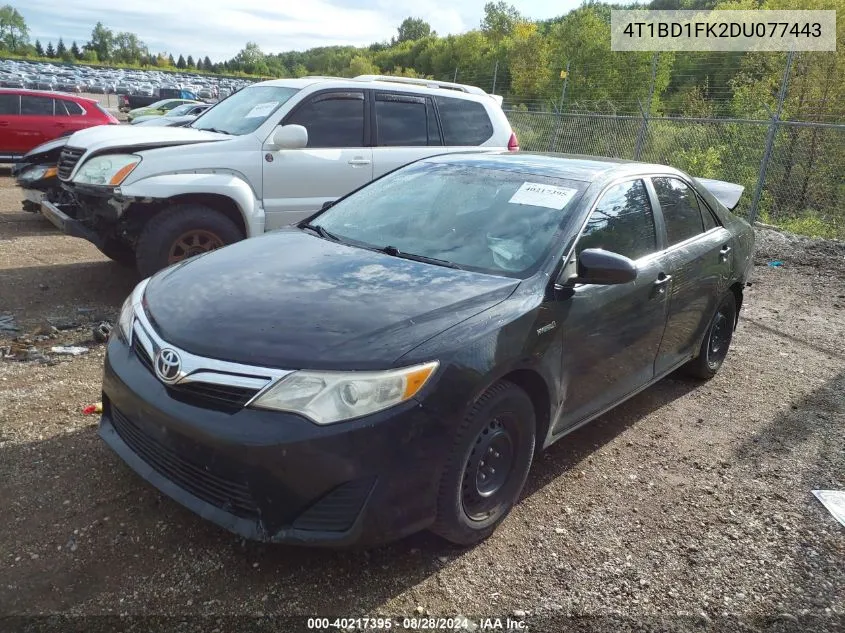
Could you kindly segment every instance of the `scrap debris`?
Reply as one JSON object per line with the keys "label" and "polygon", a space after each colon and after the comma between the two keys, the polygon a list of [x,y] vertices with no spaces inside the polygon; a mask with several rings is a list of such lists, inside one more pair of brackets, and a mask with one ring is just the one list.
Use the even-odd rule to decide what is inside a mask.
{"label": "scrap debris", "polygon": [[63,355],[69,355],[76,356],[89,352],[88,348],[80,346],[55,346],[51,348],[51,352],[56,354]]}
{"label": "scrap debris", "polygon": [[102,401],[94,404],[86,406],[82,411],[83,415],[90,415],[98,413],[102,413],[103,408],[102,405]]}
{"label": "scrap debris", "polygon": [[816,497],[839,523],[845,526],[845,491],[829,490],[813,490],[812,492]]}

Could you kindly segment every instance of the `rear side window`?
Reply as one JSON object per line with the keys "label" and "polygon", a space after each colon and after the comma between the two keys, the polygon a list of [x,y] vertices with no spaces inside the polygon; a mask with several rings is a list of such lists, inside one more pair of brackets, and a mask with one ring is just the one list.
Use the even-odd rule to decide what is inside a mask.
{"label": "rear side window", "polygon": [[641,180],[637,180],[618,184],[612,187],[603,195],[590,217],[576,248],[578,253],[588,248],[599,248],[619,254],[634,260],[657,251],[656,233],[653,213],[646,188]]}
{"label": "rear side window", "polygon": [[712,212],[705,203],[699,200],[699,206],[700,208],[704,226],[704,231],[708,231],[713,228],[719,225],[714,216]]}
{"label": "rear side window", "polygon": [[55,114],[58,116],[79,116],[85,113],[83,110],[77,103],[69,101],[57,99],[55,102]]}
{"label": "rear side window", "polygon": [[430,120],[428,111],[434,109],[429,107],[425,98],[401,95],[377,94],[375,101],[377,136],[377,145],[382,146],[426,146],[430,144],[439,144],[439,135],[436,126],[430,130]]}
{"label": "rear side window", "polygon": [[23,95],[21,97],[21,115],[53,116],[53,99],[44,97]]}
{"label": "rear side window", "polygon": [[315,148],[350,147],[364,147],[364,95],[358,91],[348,93],[332,93],[319,95],[301,107],[290,116],[286,123],[302,125],[308,132],[308,147]]}
{"label": "rear side window", "polygon": [[20,96],[12,94],[0,94],[0,115],[18,115],[20,112]]}
{"label": "rear side window", "polygon": [[490,139],[493,134],[493,126],[483,105],[474,101],[440,96],[435,97],[443,130],[444,144],[450,146],[477,146]]}
{"label": "rear side window", "polygon": [[684,183],[676,178],[664,177],[653,178],[653,182],[662,211],[666,227],[669,246],[676,244],[702,233],[704,229],[701,210],[694,192]]}

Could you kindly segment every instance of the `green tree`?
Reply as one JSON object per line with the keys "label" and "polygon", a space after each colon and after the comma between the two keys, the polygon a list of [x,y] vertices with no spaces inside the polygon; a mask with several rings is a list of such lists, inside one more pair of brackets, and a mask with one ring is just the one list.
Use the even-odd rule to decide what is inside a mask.
{"label": "green tree", "polygon": [[169,66],[174,67],[176,66],[176,62],[174,59],[172,54],[169,54],[167,59],[169,60],[167,62]]}
{"label": "green tree", "polygon": [[180,55],[176,64],[177,69],[185,69],[186,67],[186,61],[183,55],[180,54]]}
{"label": "green tree", "polygon": [[207,71],[213,71],[214,67],[209,57],[210,56],[205,56],[203,63],[204,69]]}
{"label": "green tree", "polygon": [[35,54],[39,57],[43,57],[44,55],[44,50],[39,40],[36,40],[34,46]]}
{"label": "green tree", "polygon": [[352,77],[362,75],[379,74],[379,68],[373,64],[370,59],[362,55],[356,55],[350,62],[348,71],[345,75]]}
{"label": "green tree", "polygon": [[431,35],[431,27],[427,22],[419,18],[407,17],[401,24],[398,29],[398,36],[394,43],[400,43],[405,41],[422,39]]}
{"label": "green tree", "polygon": [[67,54],[67,49],[63,41],[63,37],[62,39],[61,36],[57,44],[55,53],[58,58],[64,58]]}
{"label": "green tree", "polygon": [[186,60],[186,64],[187,68],[195,69],[196,65],[192,56],[190,54]]}
{"label": "green tree", "polygon": [[78,45],[76,41],[73,41],[71,46],[70,51],[71,54],[74,59],[80,59],[81,57],[81,52]]}
{"label": "green tree", "polygon": [[132,64],[139,64],[148,53],[146,45],[140,40],[136,34],[128,32],[119,32],[113,38],[112,55],[113,59],[119,63]]}
{"label": "green tree", "polygon": [[[230,66],[234,65],[235,68],[249,74],[262,75],[268,74],[268,70],[264,54],[256,42],[248,42],[244,48],[236,56],[231,62]],[[339,71],[334,74],[340,74]]]}
{"label": "green tree", "polygon": [[511,35],[516,25],[525,20],[517,9],[503,0],[496,2],[488,2],[484,7],[485,16],[481,23],[481,30],[496,42],[507,36]]}
{"label": "green tree", "polygon": [[51,41],[49,41],[45,53],[48,58],[55,58],[56,55],[55,50],[53,46]]}
{"label": "green tree", "polygon": [[12,6],[8,4],[0,7],[0,46],[6,50],[12,52],[19,52],[29,45],[29,30],[23,16]]}
{"label": "green tree", "polygon": [[100,61],[108,61],[112,59],[115,38],[113,32],[102,24],[102,22],[97,22],[92,32],[90,40],[86,47],[96,52],[97,56]]}

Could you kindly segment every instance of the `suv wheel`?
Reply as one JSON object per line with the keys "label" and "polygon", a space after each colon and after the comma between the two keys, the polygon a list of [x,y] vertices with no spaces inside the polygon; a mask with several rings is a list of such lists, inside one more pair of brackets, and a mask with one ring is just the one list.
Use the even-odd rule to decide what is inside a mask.
{"label": "suv wheel", "polygon": [[535,446],[535,415],[531,400],[523,390],[512,383],[501,381],[490,388],[479,398],[457,431],[451,453],[441,479],[437,503],[437,517],[431,530],[447,540],[460,545],[471,545],[488,537],[511,510],[523,489],[532,460]]}
{"label": "suv wheel", "polygon": [[187,203],[176,205],[165,209],[151,218],[144,227],[138,239],[136,255],[137,268],[143,277],[147,277],[170,265],[199,254],[222,247],[240,240],[244,237],[239,228],[227,217],[215,210],[204,205]]}
{"label": "suv wheel", "polygon": [[132,247],[114,238],[111,238],[104,241],[102,246],[98,247],[101,253],[110,259],[124,266],[131,267],[136,265],[136,257],[135,252]]}

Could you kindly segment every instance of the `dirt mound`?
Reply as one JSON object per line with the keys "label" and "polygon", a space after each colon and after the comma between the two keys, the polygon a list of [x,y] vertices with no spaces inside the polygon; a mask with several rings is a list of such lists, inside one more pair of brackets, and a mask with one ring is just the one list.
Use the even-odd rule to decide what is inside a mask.
{"label": "dirt mound", "polygon": [[798,265],[804,265],[838,270],[845,272],[845,242],[839,240],[808,237],[790,233],[768,225],[759,224],[755,224],[756,240],[755,263],[764,264],[774,261],[780,261]]}

